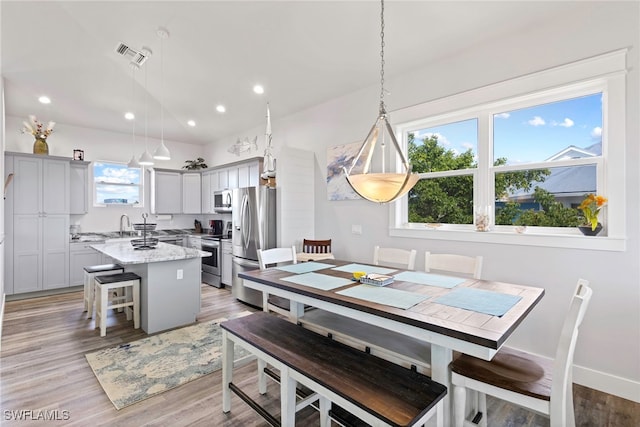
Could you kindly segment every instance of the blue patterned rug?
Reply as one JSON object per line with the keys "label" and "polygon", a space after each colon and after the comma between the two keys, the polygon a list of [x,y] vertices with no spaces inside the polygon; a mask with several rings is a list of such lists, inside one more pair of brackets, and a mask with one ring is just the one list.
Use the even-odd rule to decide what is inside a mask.
{"label": "blue patterned rug", "polygon": [[[219,319],[211,321],[199,323],[110,348],[86,354],[86,358],[100,384],[111,401],[118,410],[213,372],[221,368],[222,358],[222,334],[219,323],[227,319]],[[250,354],[239,346],[235,346],[234,361],[241,359]],[[244,311],[235,317],[251,314]]]}

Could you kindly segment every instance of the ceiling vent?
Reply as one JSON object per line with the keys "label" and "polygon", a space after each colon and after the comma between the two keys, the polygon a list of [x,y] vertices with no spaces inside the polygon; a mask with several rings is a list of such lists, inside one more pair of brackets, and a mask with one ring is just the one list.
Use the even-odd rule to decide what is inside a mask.
{"label": "ceiling vent", "polygon": [[118,54],[126,58],[130,61],[130,65],[139,68],[144,64],[152,52],[149,48],[143,47],[138,51],[130,47],[124,43],[120,42],[115,50]]}

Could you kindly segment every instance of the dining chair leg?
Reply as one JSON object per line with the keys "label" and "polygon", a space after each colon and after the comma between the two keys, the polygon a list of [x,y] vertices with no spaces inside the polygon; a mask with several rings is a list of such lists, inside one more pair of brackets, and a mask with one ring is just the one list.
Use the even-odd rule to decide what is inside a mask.
{"label": "dining chair leg", "polygon": [[331,408],[331,402],[327,398],[320,396],[319,399],[320,426],[321,427],[331,427],[331,420],[329,416],[329,412]]}

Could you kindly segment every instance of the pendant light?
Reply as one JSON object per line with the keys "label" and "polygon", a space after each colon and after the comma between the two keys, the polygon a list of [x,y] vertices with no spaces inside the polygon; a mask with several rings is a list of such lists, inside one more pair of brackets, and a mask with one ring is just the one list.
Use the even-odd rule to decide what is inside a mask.
{"label": "pendant light", "polygon": [[[411,167],[397,141],[388,120],[384,99],[384,10],[384,0],[381,0],[381,63],[380,80],[381,86],[379,112],[378,117],[349,168],[343,168],[348,182],[357,194],[368,200],[375,202],[384,203],[393,201],[407,193],[417,183],[419,176],[411,172]],[[388,172],[385,164],[386,158],[386,143],[389,139],[398,154],[405,172],[400,173]],[[380,142],[381,172],[371,172],[372,159],[377,143]],[[365,152],[368,153],[364,157],[364,166],[361,160]],[[357,166],[359,173],[352,173]]]}
{"label": "pendant light", "polygon": [[145,65],[145,151],[141,156],[139,160],[139,164],[145,166],[152,166],[154,163],[153,159],[150,154],[148,150],[148,102],[147,79],[147,69]]}
{"label": "pendant light", "polygon": [[169,38],[169,33],[165,28],[158,28],[157,33],[160,39],[160,56],[161,78],[161,143],[154,153],[153,158],[160,160],[171,160],[170,152],[164,143],[164,134],[163,132],[164,128],[163,124],[164,120],[164,86],[163,63],[163,40]]}
{"label": "pendant light", "polygon": [[140,168],[140,165],[138,161],[135,156],[135,147],[136,143],[135,130],[135,123],[136,119],[135,114],[135,75],[136,67],[131,66],[132,72],[132,87],[131,91],[132,107],[132,112],[134,112],[134,116],[132,120],[132,149],[133,153],[131,158],[127,165],[128,168]]}

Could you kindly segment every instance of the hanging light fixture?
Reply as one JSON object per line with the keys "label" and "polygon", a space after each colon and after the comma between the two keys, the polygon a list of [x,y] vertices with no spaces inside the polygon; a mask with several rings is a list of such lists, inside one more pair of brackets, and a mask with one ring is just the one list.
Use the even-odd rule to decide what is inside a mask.
{"label": "hanging light fixture", "polygon": [[163,64],[163,40],[169,38],[169,33],[165,28],[158,28],[157,33],[160,39],[160,56],[161,78],[161,143],[154,153],[153,158],[160,160],[171,160],[170,152],[164,143],[164,136],[163,132],[164,128],[163,124],[164,120],[164,87]]}
{"label": "hanging light fixture", "polygon": [[148,150],[148,102],[147,79],[147,69],[145,66],[145,151],[141,156],[139,160],[139,164],[145,166],[152,166],[154,163],[153,159],[150,154]]}
{"label": "hanging light fixture", "polygon": [[[381,62],[380,81],[381,85],[379,115],[349,168],[343,168],[348,182],[357,194],[368,200],[381,203],[391,202],[407,193],[417,182],[419,178],[417,174],[412,173],[411,166],[407,160],[396,139],[393,131],[389,123],[384,101],[384,25],[384,0],[381,0]],[[386,143],[390,140],[400,159],[405,172],[401,173],[388,172],[385,164],[386,158]],[[373,155],[378,142],[380,142],[381,172],[372,172],[371,168]],[[361,160],[365,151],[364,166]],[[358,173],[354,173],[354,168],[357,168]]]}
{"label": "hanging light fixture", "polygon": [[[132,124],[132,149],[133,153],[131,158],[127,165],[128,168],[140,168],[140,165],[138,161],[135,156],[135,145],[136,141],[135,132],[135,119],[136,121],[135,113],[133,113]],[[132,72],[132,86],[131,91],[132,107],[132,111],[135,111],[135,75],[136,67],[131,66]]]}

